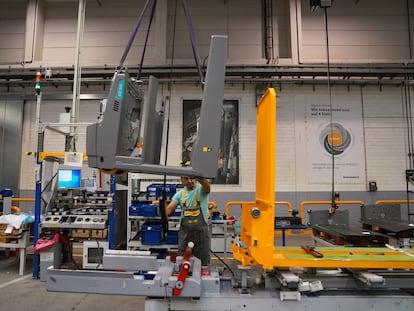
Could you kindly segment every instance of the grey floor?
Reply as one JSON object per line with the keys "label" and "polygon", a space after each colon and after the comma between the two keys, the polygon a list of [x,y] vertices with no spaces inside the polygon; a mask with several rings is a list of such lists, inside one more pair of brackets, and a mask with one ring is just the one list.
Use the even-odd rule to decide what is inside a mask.
{"label": "grey floor", "polygon": [[[7,257],[4,252],[0,251],[0,311],[30,311],[34,310],[49,311],[70,311],[97,310],[101,311],[128,310],[132,310],[136,311],[145,310],[145,297],[135,296],[65,293],[50,292],[46,290],[46,283],[32,278],[32,264],[31,255],[27,255],[25,272],[23,276],[19,276],[19,258],[11,254]],[[309,245],[312,241],[310,235],[302,235],[295,234],[286,236],[286,245],[290,246],[306,244]],[[275,239],[275,245],[281,245],[281,236],[276,234]]]}

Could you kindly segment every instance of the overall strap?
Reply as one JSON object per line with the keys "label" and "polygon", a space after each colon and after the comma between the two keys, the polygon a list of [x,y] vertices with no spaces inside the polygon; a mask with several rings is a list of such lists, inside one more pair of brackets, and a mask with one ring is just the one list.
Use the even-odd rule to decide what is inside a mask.
{"label": "overall strap", "polygon": [[[185,191],[183,188],[181,191],[181,200],[184,207],[188,208],[188,203],[185,197]],[[195,201],[193,202],[193,206],[196,207],[200,206],[200,189],[197,189],[197,197]]]}

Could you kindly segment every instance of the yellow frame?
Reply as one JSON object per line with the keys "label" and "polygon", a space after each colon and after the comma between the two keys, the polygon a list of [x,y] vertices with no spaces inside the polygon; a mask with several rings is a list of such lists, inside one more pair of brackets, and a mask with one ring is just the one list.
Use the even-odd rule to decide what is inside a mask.
{"label": "yellow frame", "polygon": [[[39,162],[40,162],[44,161],[47,157],[58,158],[64,158],[66,152],[40,152],[39,155]],[[85,153],[83,153],[83,160],[86,161],[88,160],[87,154]]]}
{"label": "yellow frame", "polygon": [[414,249],[405,249],[401,251],[386,248],[342,247],[318,247],[317,251],[324,255],[321,259],[306,253],[301,247],[274,247],[274,223],[275,181],[276,139],[276,94],[273,88],[269,88],[260,101],[257,108],[257,126],[256,165],[256,202],[245,202],[241,204],[242,209],[240,241],[230,247],[233,252],[234,258],[240,262],[243,266],[258,265],[265,269],[270,270],[276,267],[303,267],[326,268],[387,269],[414,269]]}

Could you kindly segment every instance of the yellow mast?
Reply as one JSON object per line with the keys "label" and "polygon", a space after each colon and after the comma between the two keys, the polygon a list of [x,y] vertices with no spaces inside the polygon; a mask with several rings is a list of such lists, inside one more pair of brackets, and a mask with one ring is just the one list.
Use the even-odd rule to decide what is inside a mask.
{"label": "yellow mast", "polygon": [[234,258],[239,261],[243,266],[258,265],[264,269],[271,270],[277,267],[351,268],[370,269],[414,269],[414,249],[394,250],[386,247],[378,248],[350,247],[318,247],[318,252],[322,254],[323,258],[317,258],[307,253],[300,247],[274,247],[274,216],[275,188],[276,140],[276,94],[274,88],[269,88],[258,103],[257,111],[256,175],[256,195],[255,202],[246,202],[242,204],[240,242],[231,246]]}

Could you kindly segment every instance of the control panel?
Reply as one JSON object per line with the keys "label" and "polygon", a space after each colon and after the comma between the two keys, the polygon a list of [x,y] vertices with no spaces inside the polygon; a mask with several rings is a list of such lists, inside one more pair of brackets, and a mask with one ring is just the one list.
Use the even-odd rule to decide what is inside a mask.
{"label": "control panel", "polygon": [[41,221],[41,228],[48,228],[82,229],[104,229],[107,227],[108,217],[108,213],[112,205],[112,199],[109,195],[109,191],[101,191],[89,192],[85,190],[74,189],[72,190],[62,190],[58,189],[54,194],[48,205]]}

